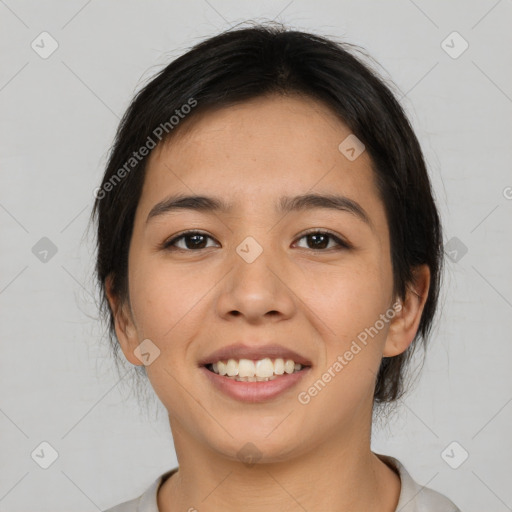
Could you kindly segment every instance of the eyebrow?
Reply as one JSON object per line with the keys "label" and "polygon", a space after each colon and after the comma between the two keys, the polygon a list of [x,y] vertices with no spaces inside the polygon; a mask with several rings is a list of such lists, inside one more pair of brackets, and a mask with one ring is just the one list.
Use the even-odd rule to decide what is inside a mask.
{"label": "eyebrow", "polygon": [[[367,224],[373,229],[373,226],[369,216],[360,204],[353,200],[345,196],[329,194],[305,194],[293,197],[287,196],[281,197],[278,202],[277,214],[285,214],[291,212],[315,209],[327,209],[347,212],[352,214]],[[233,206],[219,198],[201,195],[196,195],[188,196],[179,194],[170,196],[159,202],[152,208],[147,217],[146,224],[152,219],[170,212],[185,210],[190,210],[208,213],[218,212],[223,213],[229,213]]]}

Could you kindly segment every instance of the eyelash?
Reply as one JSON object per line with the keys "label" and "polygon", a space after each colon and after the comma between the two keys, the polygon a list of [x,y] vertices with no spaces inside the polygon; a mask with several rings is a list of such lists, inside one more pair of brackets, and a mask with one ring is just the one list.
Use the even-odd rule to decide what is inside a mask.
{"label": "eyelash", "polygon": [[[190,230],[192,231],[187,231],[163,243],[161,248],[170,251],[197,252],[206,248],[196,249],[186,249],[173,247],[173,244],[182,239],[195,235],[201,235],[212,239],[214,238],[206,233],[200,231]],[[331,232],[326,230],[311,229],[300,236],[297,240],[304,238],[309,235],[314,234],[326,235],[336,242],[339,246],[333,250],[342,250],[350,249],[351,245],[340,238]],[[334,248],[329,249],[306,249],[315,252],[328,252]]]}

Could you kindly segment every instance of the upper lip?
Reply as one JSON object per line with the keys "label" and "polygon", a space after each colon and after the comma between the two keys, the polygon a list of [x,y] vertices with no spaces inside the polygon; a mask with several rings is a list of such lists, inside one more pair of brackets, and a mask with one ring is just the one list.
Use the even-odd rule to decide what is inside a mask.
{"label": "upper lip", "polygon": [[311,366],[311,362],[305,357],[290,349],[278,344],[269,344],[265,345],[251,346],[241,343],[238,343],[220,348],[202,359],[199,363],[202,366],[215,363],[219,361],[225,361],[229,359],[250,359],[257,360],[266,358],[277,359],[275,358],[290,359],[304,366]]}

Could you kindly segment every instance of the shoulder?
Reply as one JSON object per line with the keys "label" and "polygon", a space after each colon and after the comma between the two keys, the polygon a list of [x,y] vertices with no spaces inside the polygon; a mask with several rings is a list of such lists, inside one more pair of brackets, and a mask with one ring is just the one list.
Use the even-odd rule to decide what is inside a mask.
{"label": "shoulder", "polygon": [[153,481],[151,485],[145,490],[143,494],[133,499],[121,503],[113,507],[103,511],[104,512],[158,512],[157,497],[158,490],[161,484],[179,469],[175,468],[161,475]]}
{"label": "shoulder", "polygon": [[399,474],[401,482],[401,491],[398,504],[396,510],[402,512],[461,512],[459,508],[447,497],[440,493],[415,482],[400,461],[392,457],[378,454],[375,454],[382,460],[391,467],[394,467]]}

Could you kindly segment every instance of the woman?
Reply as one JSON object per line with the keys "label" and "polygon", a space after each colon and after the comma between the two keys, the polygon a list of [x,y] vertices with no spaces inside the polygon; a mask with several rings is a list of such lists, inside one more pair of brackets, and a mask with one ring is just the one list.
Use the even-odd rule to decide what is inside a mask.
{"label": "woman", "polygon": [[415,346],[427,340],[436,309],[443,255],[441,227],[421,149],[401,107],[383,82],[342,44],[314,35],[273,26],[258,26],[226,32],[202,42],[163,69],[134,99],[120,125],[94,208],[98,239],[97,273],[115,352],[120,348],[128,362],[141,367],[168,413],[179,466],[158,477],[143,495],[112,508],[108,512],[147,512],[260,510],[451,512],[459,510],[448,498],[415,483],[398,459],[373,453],[369,445],[374,407],[392,403],[402,395],[404,370]]}

